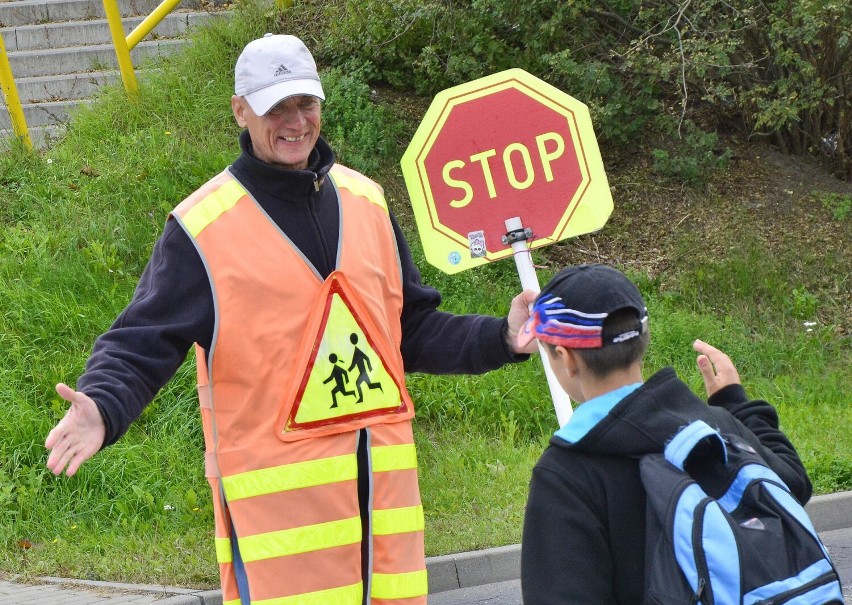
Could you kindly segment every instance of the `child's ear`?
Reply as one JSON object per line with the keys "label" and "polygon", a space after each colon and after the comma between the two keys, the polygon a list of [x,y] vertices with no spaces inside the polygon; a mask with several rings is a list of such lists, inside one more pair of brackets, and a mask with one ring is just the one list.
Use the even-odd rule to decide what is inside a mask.
{"label": "child's ear", "polygon": [[577,371],[578,356],[574,350],[561,346],[554,346],[553,351],[552,358],[554,362],[562,365],[570,376],[576,375]]}

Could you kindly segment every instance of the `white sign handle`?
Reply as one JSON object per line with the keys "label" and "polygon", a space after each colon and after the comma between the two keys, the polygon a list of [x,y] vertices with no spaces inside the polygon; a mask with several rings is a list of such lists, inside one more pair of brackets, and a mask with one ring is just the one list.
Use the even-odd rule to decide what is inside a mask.
{"label": "white sign handle", "polygon": [[[567,423],[573,412],[570,399],[558,382],[550,365],[549,357],[542,343],[537,341],[539,347],[540,357],[542,361],[556,414],[559,427]],[[541,291],[537,276],[531,257],[528,243],[526,238],[512,240],[511,245],[516,266],[520,279],[522,288],[531,290],[537,293]],[[514,217],[505,221],[507,233],[520,232],[524,230],[520,217]]]}

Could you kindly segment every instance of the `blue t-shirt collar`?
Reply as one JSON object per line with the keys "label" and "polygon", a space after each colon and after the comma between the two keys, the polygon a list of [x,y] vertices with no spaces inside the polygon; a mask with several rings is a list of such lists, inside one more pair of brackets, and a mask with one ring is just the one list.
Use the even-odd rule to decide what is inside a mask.
{"label": "blue t-shirt collar", "polygon": [[574,443],[580,440],[593,428],[622,400],[641,386],[643,382],[639,382],[623,386],[587,401],[578,406],[567,423],[555,432],[556,436],[570,443]]}

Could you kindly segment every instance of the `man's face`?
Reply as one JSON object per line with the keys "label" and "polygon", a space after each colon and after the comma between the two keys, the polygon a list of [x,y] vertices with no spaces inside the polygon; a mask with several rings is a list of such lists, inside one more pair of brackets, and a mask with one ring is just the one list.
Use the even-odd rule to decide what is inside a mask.
{"label": "man's face", "polygon": [[232,99],[232,109],[238,125],[248,129],[251,138],[255,156],[264,162],[288,169],[307,169],[309,157],[319,136],[321,127],[321,104],[318,98],[306,95],[290,97],[282,101],[263,116],[257,116],[243,97],[234,95]]}

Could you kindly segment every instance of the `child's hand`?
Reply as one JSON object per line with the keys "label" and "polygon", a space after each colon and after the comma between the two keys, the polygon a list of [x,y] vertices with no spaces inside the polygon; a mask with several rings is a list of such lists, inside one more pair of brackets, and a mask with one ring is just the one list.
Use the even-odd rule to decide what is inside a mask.
{"label": "child's hand", "polygon": [[724,387],[733,384],[739,384],[740,380],[737,370],[730,359],[726,354],[712,346],[698,339],[693,343],[693,347],[698,353],[697,364],[703,378],[708,398]]}

